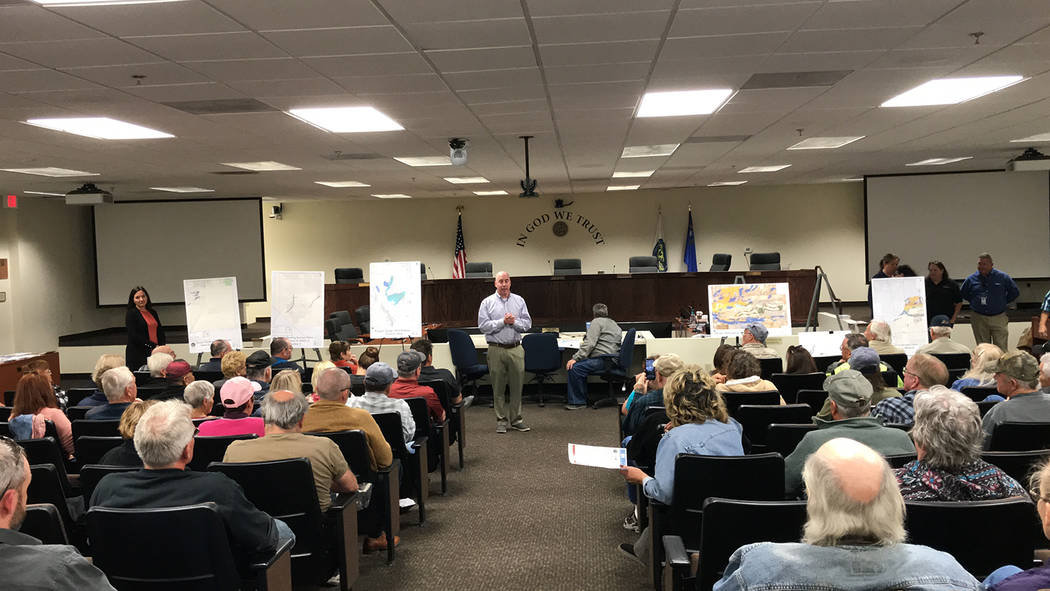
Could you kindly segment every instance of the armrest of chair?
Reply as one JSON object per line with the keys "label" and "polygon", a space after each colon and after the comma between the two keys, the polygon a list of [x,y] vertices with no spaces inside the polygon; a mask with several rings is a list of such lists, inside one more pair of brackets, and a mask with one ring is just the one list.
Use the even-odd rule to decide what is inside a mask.
{"label": "armrest of chair", "polygon": [[291,588],[291,556],[290,551],[295,541],[288,539],[280,542],[271,556],[264,560],[252,563],[250,568],[254,576],[256,588],[261,591],[271,589],[286,589]]}
{"label": "armrest of chair", "polygon": [[686,581],[691,577],[691,562],[685,549],[683,541],[681,537],[672,535],[664,535],[662,539],[665,561],[671,572],[671,590],[678,591],[687,588]]}
{"label": "armrest of chair", "polygon": [[[340,591],[348,591],[358,578],[359,572],[359,548],[357,543],[358,527],[357,511],[362,494],[360,489],[355,493],[338,494],[327,512],[333,519],[336,529],[335,534],[337,560],[340,576]],[[371,483],[365,483],[362,487],[369,495],[372,489]]]}

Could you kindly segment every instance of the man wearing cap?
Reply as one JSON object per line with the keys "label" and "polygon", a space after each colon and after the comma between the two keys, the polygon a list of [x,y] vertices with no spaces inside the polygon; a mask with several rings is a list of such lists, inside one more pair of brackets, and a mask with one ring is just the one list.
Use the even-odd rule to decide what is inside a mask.
{"label": "man wearing cap", "polygon": [[249,355],[246,360],[246,377],[258,386],[255,396],[255,407],[258,409],[263,396],[268,392],[272,374],[272,359],[270,355],[262,350],[258,350]]}
{"label": "man wearing cap", "polygon": [[445,411],[441,404],[440,400],[432,388],[428,386],[423,386],[418,383],[422,364],[425,358],[422,353],[410,349],[399,354],[397,361],[397,367],[398,379],[391,385],[388,395],[391,398],[401,399],[417,397],[426,399],[429,417],[433,420],[439,422],[445,419]]}
{"label": "man wearing cap", "polygon": [[200,364],[197,368],[197,372],[221,372],[221,363],[222,359],[225,355],[234,350],[228,341],[219,339],[212,342],[210,346],[210,357],[209,361]]}
{"label": "man wearing cap", "polygon": [[766,341],[768,334],[768,330],[762,323],[751,323],[744,327],[741,343],[741,348],[747,351],[757,358],[762,359],[768,359],[779,358],[782,356],[778,352],[770,348],[766,347]]}
{"label": "man wearing cap", "polygon": [[311,405],[303,419],[303,430],[312,433],[334,432],[348,430],[361,430],[365,436],[369,452],[370,468],[374,470],[390,466],[392,462],[392,451],[376,422],[366,410],[347,406],[351,383],[349,375],[340,368],[330,368],[312,376],[312,383],[319,400]]}
{"label": "man wearing cap", "polygon": [[191,367],[188,362],[182,359],[177,359],[169,363],[165,371],[165,389],[158,395],[153,398],[160,399],[181,398],[184,392],[184,388],[195,380]]}
{"label": "man wearing cap", "polygon": [[886,423],[903,424],[910,425],[914,423],[914,399],[917,394],[928,390],[935,385],[945,385],[949,376],[948,371],[943,362],[928,354],[917,353],[908,359],[904,372],[903,385],[908,391],[900,397],[888,398],[875,405],[872,414]]}
{"label": "man wearing cap", "polygon": [[862,442],[883,455],[915,453],[915,448],[907,433],[902,430],[883,426],[880,420],[869,416],[869,412],[873,390],[869,381],[858,371],[848,369],[826,379],[822,388],[828,391],[832,420],[814,419],[819,429],[807,433],[794,450],[785,460],[785,490],[788,497],[796,497],[802,492],[802,469],[806,459],[826,442],[839,437],[847,438]]}
{"label": "man wearing cap", "polygon": [[359,408],[367,411],[371,414],[377,414],[395,412],[399,414],[401,418],[403,435],[406,446],[409,450],[414,437],[416,426],[407,402],[403,400],[388,397],[391,385],[395,379],[394,370],[384,362],[375,362],[368,367],[365,376],[365,393],[361,396],[351,396],[346,404],[352,408]]}
{"label": "man wearing cap", "polygon": [[932,318],[930,324],[929,331],[931,342],[919,348],[917,352],[921,353],[936,354],[940,354],[971,353],[970,349],[961,343],[956,342],[951,340],[952,325],[947,315],[937,315]]}
{"label": "man wearing cap", "polygon": [[[895,388],[887,386],[884,381],[882,372],[888,370],[888,366],[881,362],[878,354],[871,347],[859,347],[852,351],[846,367],[860,373],[872,384],[873,391],[868,403],[874,405],[887,398],[902,396],[900,391]],[[831,399],[827,398],[815,418],[827,421],[832,420],[831,409]]]}
{"label": "man wearing cap", "polygon": [[903,350],[893,345],[891,341],[891,337],[892,333],[889,324],[881,320],[872,320],[866,328],[864,334],[870,344],[867,345],[876,351],[880,355],[905,354]]}
{"label": "man wearing cap", "polygon": [[966,279],[960,288],[960,295],[969,302],[972,311],[971,322],[975,339],[978,344],[988,342],[995,344],[1003,350],[1007,350],[1008,330],[1008,318],[1006,312],[1007,305],[1015,300],[1019,294],[1019,289],[1011,277],[1007,274],[995,268],[990,253],[981,253],[978,259],[977,270]]}
{"label": "man wearing cap", "polygon": [[[508,426],[517,431],[529,431],[530,427],[523,421],[521,411],[521,396],[524,377],[524,352],[520,345],[522,334],[531,329],[532,323],[524,298],[510,292],[511,278],[506,271],[498,271],[494,281],[496,292],[481,301],[478,314],[478,325],[488,344],[488,368],[493,389],[494,405],[497,423],[496,433],[506,433]],[[508,405],[504,393],[509,385],[510,400]]]}
{"label": "man wearing cap", "polygon": [[621,351],[622,329],[615,321],[609,318],[607,305],[597,302],[592,308],[593,318],[587,329],[586,334],[577,351],[566,364],[567,376],[568,399],[567,410],[576,410],[587,406],[587,377],[591,374],[606,371],[606,360],[601,356],[619,356]]}
{"label": "man wearing cap", "polygon": [[222,436],[246,434],[254,433],[260,437],[265,435],[264,423],[262,418],[251,416],[254,409],[255,400],[254,396],[258,388],[257,384],[244,377],[237,376],[229,379],[224,383],[220,391],[220,399],[224,408],[223,418],[202,422],[199,428],[200,436]]}
{"label": "man wearing cap", "polygon": [[1050,393],[1039,390],[1040,371],[1038,362],[1028,353],[1021,351],[1013,351],[1000,358],[994,374],[997,390],[1007,399],[993,406],[982,420],[982,429],[985,435],[984,446],[988,450],[995,427],[1004,422],[1050,422]]}

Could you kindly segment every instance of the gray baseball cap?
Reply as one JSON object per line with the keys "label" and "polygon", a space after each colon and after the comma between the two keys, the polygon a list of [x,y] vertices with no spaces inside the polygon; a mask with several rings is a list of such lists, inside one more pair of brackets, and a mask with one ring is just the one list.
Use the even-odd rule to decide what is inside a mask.
{"label": "gray baseball cap", "polygon": [[867,369],[880,367],[880,358],[878,354],[873,348],[867,347],[859,347],[851,351],[850,357],[848,361],[850,369],[862,372]]}
{"label": "gray baseball cap", "polygon": [[376,388],[381,389],[392,383],[395,379],[395,374],[392,368],[384,362],[375,362],[367,368],[365,376],[365,384],[366,388]]}
{"label": "gray baseball cap", "polygon": [[829,393],[829,397],[837,404],[847,407],[856,407],[869,402],[873,393],[873,389],[870,383],[859,371],[848,369],[828,377],[824,382],[823,387]]}
{"label": "gray baseball cap", "polygon": [[757,322],[748,324],[744,328],[749,331],[754,338],[764,344],[765,344],[768,334],[768,329],[762,324]]}
{"label": "gray baseball cap", "polygon": [[425,358],[421,352],[413,350],[409,350],[401,352],[397,359],[397,368],[399,373],[406,374],[411,373],[421,366]]}

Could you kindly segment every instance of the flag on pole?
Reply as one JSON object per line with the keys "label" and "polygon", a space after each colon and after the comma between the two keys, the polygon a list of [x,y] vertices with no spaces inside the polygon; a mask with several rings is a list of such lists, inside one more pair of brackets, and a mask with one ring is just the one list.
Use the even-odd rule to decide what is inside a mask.
{"label": "flag on pole", "polygon": [[687,272],[698,272],[697,259],[695,249],[695,239],[693,227],[693,223],[690,205],[688,216],[688,223],[685,244],[684,261]]}
{"label": "flag on pole", "polygon": [[662,235],[663,231],[662,218],[662,211],[658,211],[658,217],[655,236],[655,242],[652,255],[657,258],[657,265],[658,271],[663,272],[667,271],[667,267],[666,246]]}
{"label": "flag on pole", "polygon": [[457,225],[456,242],[455,250],[452,265],[452,279],[465,278],[466,253],[462,227],[462,214],[459,213]]}

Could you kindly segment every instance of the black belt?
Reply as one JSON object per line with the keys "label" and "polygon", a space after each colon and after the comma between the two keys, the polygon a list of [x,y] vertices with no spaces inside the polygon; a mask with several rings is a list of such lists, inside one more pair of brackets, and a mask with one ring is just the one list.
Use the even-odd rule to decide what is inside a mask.
{"label": "black belt", "polygon": [[507,349],[512,349],[518,347],[521,343],[505,344],[501,343],[489,342],[488,345],[502,348]]}

